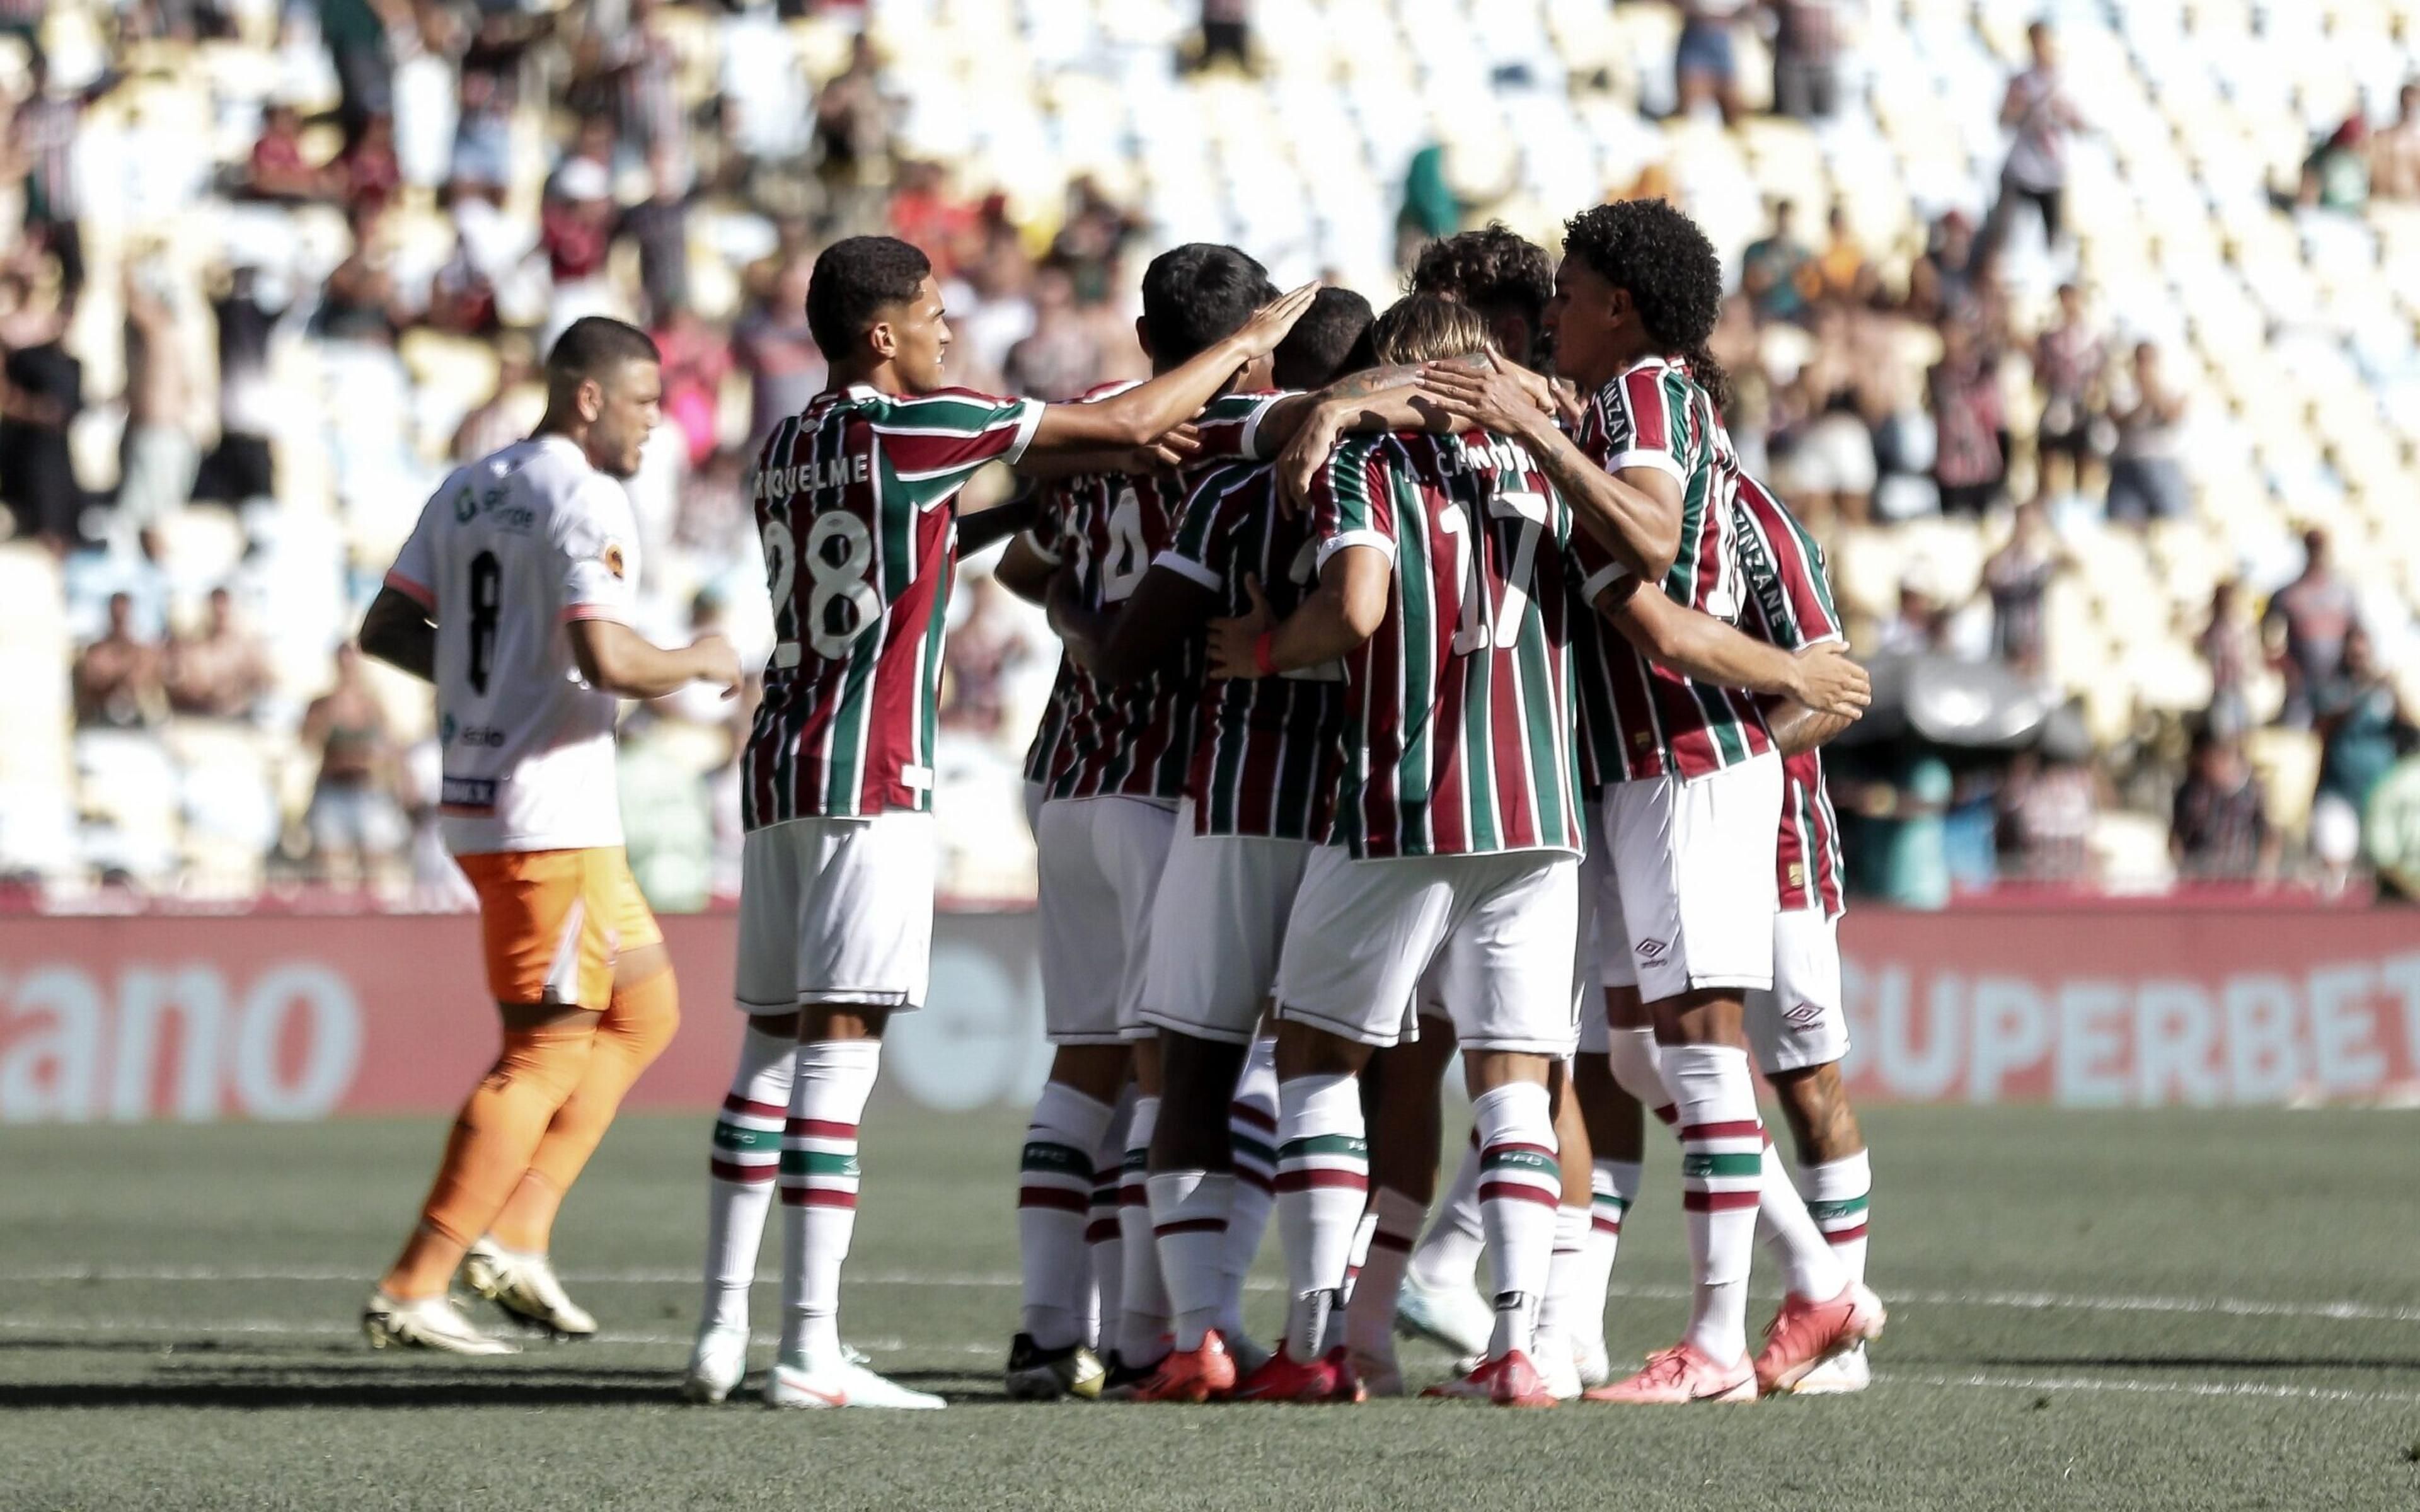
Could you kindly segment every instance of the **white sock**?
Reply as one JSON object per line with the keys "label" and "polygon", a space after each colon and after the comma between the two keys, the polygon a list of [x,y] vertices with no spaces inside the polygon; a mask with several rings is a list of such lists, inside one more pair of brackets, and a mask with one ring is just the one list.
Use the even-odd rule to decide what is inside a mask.
{"label": "white sock", "polygon": [[1661,1072],[1662,1051],[1654,1040],[1652,1027],[1627,1029],[1616,1027],[1609,1031],[1608,1063],[1615,1081],[1656,1119],[1669,1128],[1675,1123],[1676,1112]]}
{"label": "white sock", "polygon": [[830,1357],[838,1351],[837,1312],[840,1276],[853,1233],[860,1182],[858,1127],[877,1074],[879,1041],[812,1041],[799,1044],[789,1114],[783,1139],[781,1186],[784,1216],[783,1319],[781,1351],[784,1357],[802,1351]]}
{"label": "white sock", "polygon": [[1245,1285],[1260,1248],[1273,1203],[1276,1167],[1277,1095],[1273,1038],[1262,1037],[1250,1046],[1229,1112],[1232,1152],[1236,1180],[1227,1219],[1227,1230],[1221,1256],[1222,1290],[1218,1326],[1231,1339],[1244,1333],[1243,1298]]}
{"label": "white sock", "polygon": [[1799,1185],[1811,1217],[1823,1232],[1852,1280],[1861,1282],[1865,1279],[1871,1178],[1869,1151],[1861,1149],[1838,1160],[1808,1165],[1800,1171]]}
{"label": "white sock", "polygon": [[1353,1300],[1358,1293],[1358,1284],[1373,1246],[1376,1222],[1375,1208],[1365,1207],[1356,1226],[1348,1254],[1348,1261],[1343,1283],[1335,1305],[1330,1309],[1319,1347],[1323,1355],[1346,1344],[1346,1321]]}
{"label": "white sock", "polygon": [[1784,1162],[1768,1139],[1763,1149],[1757,1227],[1758,1237],[1783,1271],[1789,1291],[1816,1302],[1837,1297],[1850,1277],[1812,1218],[1791,1180]]}
{"label": "white sock", "polygon": [[1277,1207],[1286,1259],[1291,1304],[1287,1340],[1293,1359],[1313,1360],[1324,1339],[1327,1316],[1340,1300],[1355,1230],[1367,1201],[1368,1159],[1358,1086],[1352,1075],[1302,1076],[1280,1083],[1280,1134]]}
{"label": "white sock", "polygon": [[[1575,1342],[1602,1346],[1603,1323],[1622,1224],[1642,1182],[1642,1170],[1638,1163],[1598,1160],[1593,1163],[1590,1225],[1583,1244],[1583,1258],[1580,1274],[1576,1281],[1580,1324],[1575,1331]],[[1585,1325],[1591,1317],[1596,1324],[1593,1334]]]}
{"label": "white sock", "polygon": [[1402,1193],[1381,1186],[1371,1208],[1372,1232],[1364,1262],[1347,1306],[1346,1341],[1355,1350],[1390,1360],[1393,1356],[1392,1331],[1400,1288],[1423,1216],[1421,1206]]}
{"label": "white sock", "polygon": [[1094,1153],[1094,1172],[1085,1237],[1091,1273],[1094,1305],[1086,1335],[1105,1357],[1114,1349],[1120,1320],[1123,1282],[1123,1244],[1118,1205],[1126,1133],[1135,1096],[1131,1082],[1124,1089]]}
{"label": "white sock", "polygon": [[1551,1267],[1560,1188],[1548,1090],[1542,1083],[1514,1082],[1491,1089],[1472,1102],[1472,1114],[1481,1143],[1481,1178],[1477,1195],[1497,1279],[1495,1331],[1487,1353],[1492,1360],[1512,1350],[1533,1352],[1536,1323]]}
{"label": "white sock", "polygon": [[1170,1320],[1170,1300],[1159,1260],[1147,1191],[1148,1153],[1160,1102],[1157,1096],[1137,1095],[1130,1119],[1122,1163],[1118,1212],[1123,1271],[1117,1345],[1125,1363],[1132,1367],[1153,1365],[1166,1353]]}
{"label": "white sock", "polygon": [[1200,1349],[1209,1330],[1218,1326],[1225,1290],[1221,1263],[1225,1248],[1227,1219],[1237,1180],[1233,1173],[1189,1169],[1151,1174],[1146,1182],[1155,1244],[1170,1299],[1174,1349],[1183,1352]]}
{"label": "white sock", "polygon": [[1681,1127],[1684,1202],[1696,1288],[1686,1339],[1718,1363],[1732,1364],[1746,1354],[1745,1305],[1765,1142],[1745,1051],[1730,1046],[1689,1044],[1660,1047],[1662,1073]]}
{"label": "white sock", "polygon": [[1478,1134],[1476,1129],[1439,1205],[1437,1214],[1411,1257],[1410,1270],[1425,1289],[1447,1290],[1475,1287],[1478,1262],[1485,1243],[1478,1199],[1481,1164]]}
{"label": "white sock", "polygon": [[1021,1161],[1017,1225],[1023,1282],[1022,1329],[1043,1349],[1062,1349],[1084,1339],[1089,1284],[1084,1238],[1093,1186],[1094,1156],[1111,1118],[1112,1108],[1062,1083],[1050,1082],[1044,1087],[1026,1134]]}
{"label": "white sock", "polygon": [[1602,1293],[1596,1319],[1592,1324],[1587,1313],[1589,1270],[1587,1249],[1591,1212],[1585,1207],[1559,1206],[1556,1211],[1548,1274],[1536,1322],[1537,1348],[1542,1351],[1559,1349],[1568,1355],[1575,1339],[1602,1333]]}
{"label": "white sock", "polygon": [[792,1020],[783,1019],[780,1033],[767,1033],[752,1016],[743,1033],[737,1071],[712,1134],[703,1324],[709,1328],[747,1327],[749,1301],[766,1218],[777,1187],[783,1131],[787,1116],[798,1046]]}

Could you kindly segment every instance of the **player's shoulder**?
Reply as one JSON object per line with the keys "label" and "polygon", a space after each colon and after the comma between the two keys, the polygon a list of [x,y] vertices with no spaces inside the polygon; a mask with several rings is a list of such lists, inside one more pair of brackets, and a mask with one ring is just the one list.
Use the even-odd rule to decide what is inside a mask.
{"label": "player's shoulder", "polygon": [[995,394],[967,387],[946,386],[915,393],[885,394],[862,386],[849,389],[846,399],[879,429],[912,429],[988,421],[1001,410],[1037,402]]}

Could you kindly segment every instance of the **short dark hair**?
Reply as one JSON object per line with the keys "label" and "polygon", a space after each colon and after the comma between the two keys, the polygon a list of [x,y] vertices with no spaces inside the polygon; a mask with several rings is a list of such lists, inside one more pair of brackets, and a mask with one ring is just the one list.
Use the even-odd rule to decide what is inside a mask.
{"label": "short dark hair", "polygon": [[1682,356],[1719,409],[1729,401],[1729,378],[1706,347],[1722,312],[1724,290],[1720,259],[1700,227],[1668,201],[1660,198],[1623,201],[1592,207],[1566,222],[1564,251],[1611,284],[1628,292],[1649,338],[1666,353]]}
{"label": "short dark hair", "polygon": [[1233,246],[1198,242],[1180,245],[1154,258],[1144,271],[1141,286],[1143,326],[1156,364],[1173,367],[1240,330],[1258,309],[1278,296],[1264,266]]}
{"label": "short dark hair", "polygon": [[1373,353],[1378,361],[1392,363],[1437,362],[1492,348],[1493,343],[1484,318],[1474,305],[1429,294],[1416,293],[1404,296],[1378,316],[1371,331]]}
{"label": "short dark hair", "polygon": [[804,308],[813,340],[827,362],[837,362],[850,356],[859,339],[871,328],[880,308],[913,300],[932,267],[926,255],[909,243],[889,237],[864,236],[843,239],[823,251],[814,261]]}
{"label": "short dark hair", "polygon": [[1553,292],[1553,267],[1547,252],[1496,221],[1488,225],[1426,243],[1418,255],[1408,285],[1408,293],[1441,297],[1473,306],[1483,315],[1518,314],[1536,327]]}
{"label": "short dark hair", "polygon": [[547,359],[546,369],[551,383],[573,382],[603,377],[610,368],[633,360],[660,364],[660,351],[652,338],[637,326],[607,316],[592,316],[577,318],[557,339]]}
{"label": "short dark hair", "polygon": [[1352,290],[1330,286],[1320,288],[1310,307],[1273,351],[1273,378],[1279,387],[1293,390],[1318,390],[1347,374],[1373,364],[1369,333],[1374,318],[1369,301]]}

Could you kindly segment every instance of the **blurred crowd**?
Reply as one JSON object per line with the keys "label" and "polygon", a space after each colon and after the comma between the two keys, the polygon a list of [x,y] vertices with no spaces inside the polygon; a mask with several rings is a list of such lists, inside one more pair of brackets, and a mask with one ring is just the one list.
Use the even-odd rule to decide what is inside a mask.
{"label": "blurred crowd", "polygon": [[[1041,204],[913,150],[900,125],[917,108],[857,3],[806,0],[139,0],[0,8],[0,96],[10,107],[0,190],[23,227],[0,261],[0,491],[13,532],[59,564],[79,793],[69,869],[173,889],[218,856],[237,889],[336,886],[446,907],[461,891],[433,836],[434,753],[422,698],[341,644],[355,610],[444,470],[521,435],[538,411],[535,360],[570,319],[601,311],[643,322],[666,354],[666,423],[632,491],[647,539],[649,628],[726,627],[744,647],[765,639],[762,573],[744,492],[752,442],[824,381],[802,306],[816,248],[842,234],[886,230],[926,249],[946,286],[958,382],[1057,399],[1146,368],[1132,336],[1136,277],[1165,230],[1137,204],[1082,173]],[[2086,274],[2066,193],[2073,145],[2098,129],[2062,70],[2057,34],[2036,25],[2006,77],[2000,171],[1907,240],[1869,246],[1848,204],[1771,197],[1761,233],[1723,247],[1738,284],[1715,347],[1738,379],[1731,426],[1746,466],[1776,484],[1828,546],[1860,653],[2001,668],[2045,710],[2039,737],[1983,755],[1906,740],[1843,751],[1838,782],[1860,889],[1920,905],[2004,880],[2085,887],[2114,880],[2097,836],[2114,810],[2156,820],[2179,877],[2356,884],[2363,808],[2413,739],[2412,722],[2321,531],[2307,533],[2301,573],[2277,591],[2222,577],[2192,646],[2208,671],[2208,706],[2166,721],[2081,719],[2046,652],[2057,597],[2112,534],[2192,527],[2197,500],[2182,462],[2196,415],[2160,340],[2129,325]],[[1669,74],[1628,107],[1730,132],[1863,109],[1850,56],[1863,6],[1839,0],[1627,0],[1615,10],[1675,9]],[[736,887],[735,749],[748,711],[681,697],[632,715],[624,783],[635,867],[663,907],[695,906]],[[940,767],[961,795],[1007,796],[1056,655],[1036,618],[976,570],[954,612]],[[2346,214],[2420,193],[2420,91],[2374,131],[2359,114],[2279,175],[2278,214]],[[1249,0],[1205,0],[1172,31],[1169,72],[1247,79],[1271,45]],[[1433,148],[1410,159],[1394,246],[1497,214]],[[981,817],[964,825],[951,872],[961,894],[1011,896],[1031,884],[1022,833]],[[163,856],[111,791],[160,780],[185,793],[178,852]],[[1906,544],[1946,519],[1983,545],[1963,573]],[[1653,162],[1606,194],[1703,193]],[[163,208],[200,205],[209,236],[147,234]],[[2304,785],[2295,819],[2272,814],[2280,782]],[[0,779],[0,853],[15,847]]]}

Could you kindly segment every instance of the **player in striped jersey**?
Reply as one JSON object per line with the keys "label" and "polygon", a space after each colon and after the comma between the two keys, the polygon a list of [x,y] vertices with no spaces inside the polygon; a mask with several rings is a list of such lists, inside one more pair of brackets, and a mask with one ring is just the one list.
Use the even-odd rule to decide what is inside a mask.
{"label": "player in striped jersey", "polygon": [[[1013,1343],[1006,1376],[1013,1396],[1041,1398],[1081,1388],[1084,1374],[1082,1215],[1072,1208],[1070,1174],[1087,1162],[1118,1172],[1117,1240],[1092,1247],[1101,1273],[1103,1343],[1114,1337],[1102,1391],[1131,1396],[1169,1350],[1170,1302],[1154,1242],[1144,1175],[1162,1089],[1153,1031],[1138,1018],[1156,889],[1190,765],[1201,680],[1199,643],[1180,640],[1128,681],[1111,683],[1064,656],[1026,772],[1040,799],[1035,824],[1046,1032],[1057,1049],[1022,1151],[1018,1216],[1025,1287],[1022,1328]],[[1132,596],[1159,553],[1172,544],[1187,486],[1184,474],[1159,471],[1082,473],[1047,487],[1032,529],[1014,543],[998,569],[1001,582],[1028,599],[1042,599],[1056,577],[1060,597],[1077,615],[1113,612]],[[1194,242],[1159,255],[1145,270],[1137,337],[1156,370],[1166,371],[1232,335],[1274,294],[1263,266],[1233,247]],[[1123,1137],[1113,1149],[1103,1144],[1122,1088],[1132,1075],[1136,1090]],[[1208,415],[1212,446],[1244,439],[1220,404]]]}
{"label": "player in striped jersey", "polygon": [[[1745,992],[1772,986],[1773,843],[1779,810],[1780,762],[1761,709],[1745,689],[1685,676],[1630,645],[1611,646],[1603,658],[1615,738],[1590,742],[1606,787],[1605,828],[1629,952],[1602,951],[1609,987],[1633,978],[1662,1048],[1661,1079],[1680,1115],[1695,1288],[1689,1330],[1635,1378],[1590,1394],[1623,1402],[1748,1399],[1759,1386],[1745,1346],[1745,1304],[1764,1148],[1742,1027]],[[1441,405],[1485,424],[1499,416],[1536,447],[1550,477],[1576,499],[1599,496],[1668,526],[1652,561],[1629,562],[1678,606],[1724,621],[1741,612],[1731,503],[1738,471],[1720,419],[1724,375],[1704,347],[1721,305],[1721,266],[1701,231],[1661,200],[1596,207],[1572,219],[1546,319],[1561,371],[1593,394],[1575,438],[1566,439],[1522,409],[1503,377],[1438,373],[1429,381]],[[1825,1293],[1823,1326],[1842,1335],[1879,1328],[1880,1305],[1858,1287]]]}
{"label": "player in striped jersey", "polygon": [[721,1401],[745,1373],[747,1289],[770,1191],[777,1180],[784,1200],[783,1325],[780,1357],[765,1393],[769,1406],[939,1408],[939,1398],[900,1388],[845,1357],[836,1335],[837,1280],[854,1225],[859,1118],[876,1077],[880,1036],[891,1012],[916,1008],[925,993],[932,903],[931,752],[955,543],[954,500],[980,466],[1039,454],[1109,451],[1148,445],[1193,414],[1244,365],[1271,349],[1312,297],[1307,287],[1270,304],[1243,330],[1153,381],[1095,405],[1050,406],[943,387],[950,333],[928,261],[914,247],[889,238],[849,238],[819,255],[807,297],[808,324],[830,368],[830,387],[767,440],[752,486],[778,638],[743,763],[744,844],[737,997],[752,1018],[725,1116],[715,1133],[705,1315],[685,1389],[694,1400]]}
{"label": "player in striped jersey", "polygon": [[[1149,1215],[1174,1324],[1170,1350],[1135,1394],[1140,1400],[1199,1400],[1222,1393],[1265,1357],[1236,1333],[1242,1278],[1258,1243],[1266,1200],[1240,1202],[1228,1111],[1273,978],[1287,913],[1307,856],[1327,831],[1342,669],[1318,669],[1286,679],[1213,683],[1202,687],[1187,775],[1154,908],[1139,1021],[1156,1034],[1163,1088],[1146,1160]],[[1271,469],[1240,462],[1196,478],[1173,541],[1113,613],[1087,608],[1063,574],[1051,608],[1075,665],[1105,685],[1128,685],[1200,654],[1200,632],[1212,617],[1246,614],[1264,590],[1278,613],[1289,612],[1311,586],[1313,545],[1308,521],[1280,508]],[[1314,389],[1366,363],[1370,306],[1351,291],[1326,288],[1274,354],[1274,379],[1285,389]]]}

